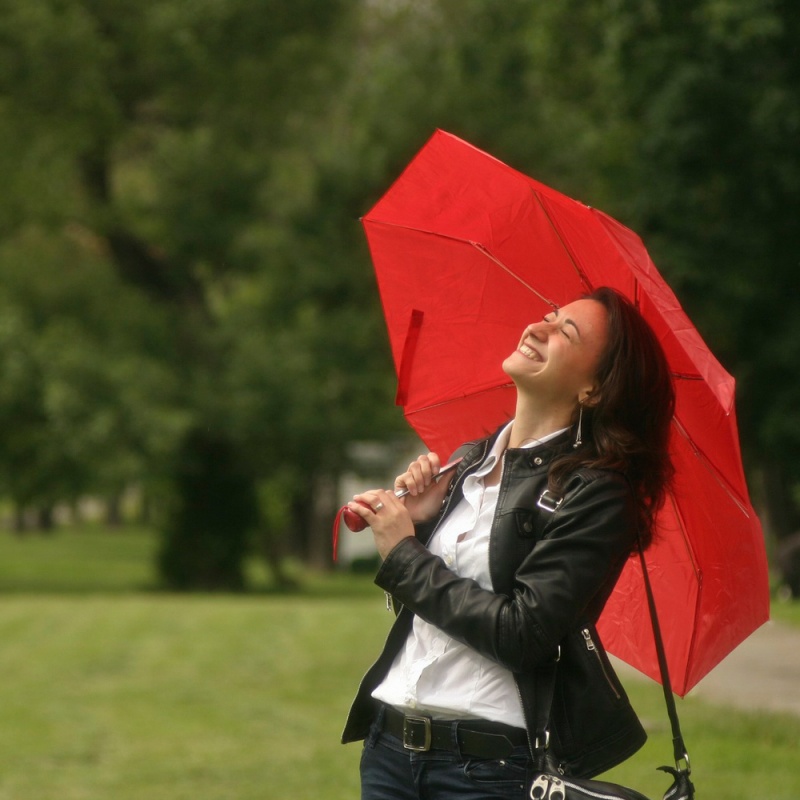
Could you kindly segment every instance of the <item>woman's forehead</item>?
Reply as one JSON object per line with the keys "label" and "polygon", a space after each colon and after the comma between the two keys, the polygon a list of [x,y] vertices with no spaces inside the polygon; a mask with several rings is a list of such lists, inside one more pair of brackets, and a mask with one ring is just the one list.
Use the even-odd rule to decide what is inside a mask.
{"label": "woman's forehead", "polygon": [[608,320],[608,312],[603,304],[593,299],[582,298],[559,308],[555,312],[559,319],[573,319],[583,336],[592,333],[601,335],[606,332]]}

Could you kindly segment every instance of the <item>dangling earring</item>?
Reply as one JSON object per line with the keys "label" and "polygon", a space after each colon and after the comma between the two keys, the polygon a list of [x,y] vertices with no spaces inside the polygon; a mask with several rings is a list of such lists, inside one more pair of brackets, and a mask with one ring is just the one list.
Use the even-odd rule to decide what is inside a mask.
{"label": "dangling earring", "polygon": [[582,443],[582,424],[583,406],[582,402],[579,406],[579,417],[577,425],[576,434],[576,438],[572,448],[577,449]]}

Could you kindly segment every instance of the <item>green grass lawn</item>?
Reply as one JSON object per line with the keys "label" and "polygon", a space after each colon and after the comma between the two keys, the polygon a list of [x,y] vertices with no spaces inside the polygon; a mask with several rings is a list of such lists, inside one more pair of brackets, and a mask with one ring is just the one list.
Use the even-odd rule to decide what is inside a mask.
{"label": "green grass lawn", "polygon": [[800,601],[794,600],[777,600],[772,602],[771,611],[771,618],[775,621],[792,625],[796,627],[800,628]]}
{"label": "green grass lawn", "polygon": [[331,598],[124,596],[15,596],[0,599],[0,733],[0,798],[6,800],[85,800],[268,798],[347,798],[356,796],[357,748],[340,747],[338,739],[349,698],[386,622],[379,597],[372,602]]}
{"label": "green grass lawn", "polygon": [[137,591],[155,586],[154,560],[157,549],[157,539],[149,529],[135,527],[126,527],[111,530],[97,526],[61,529],[49,534],[30,533],[20,536],[0,531],[0,593],[84,593]]}
{"label": "green grass lawn", "polygon": [[[180,596],[135,590],[154,583],[147,560],[154,543],[142,531],[123,534],[94,531],[35,542],[0,536],[0,587],[12,586],[0,598],[0,800],[285,800],[334,800],[357,797],[359,746],[338,744],[345,713],[360,677],[381,646],[390,621],[381,593],[365,578],[316,578],[303,593],[283,596],[266,592],[242,596]],[[800,771],[796,765],[800,718],[735,712],[690,699],[678,702],[699,798],[746,797],[750,800],[796,800],[800,795]],[[660,799],[669,780],[654,768],[671,760],[670,736],[660,688],[647,681],[628,681],[628,689],[651,735],[645,748],[610,776]],[[72,578],[59,574],[58,563],[71,565]]]}

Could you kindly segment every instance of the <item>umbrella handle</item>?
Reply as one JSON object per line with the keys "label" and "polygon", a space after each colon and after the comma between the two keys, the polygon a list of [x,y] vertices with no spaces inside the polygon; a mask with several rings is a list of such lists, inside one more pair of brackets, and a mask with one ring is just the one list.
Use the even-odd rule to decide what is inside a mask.
{"label": "umbrella handle", "polygon": [[[347,528],[353,532],[361,532],[368,526],[367,521],[346,506],[341,509],[341,516]],[[368,504],[362,501],[356,501],[365,507],[369,507]]]}

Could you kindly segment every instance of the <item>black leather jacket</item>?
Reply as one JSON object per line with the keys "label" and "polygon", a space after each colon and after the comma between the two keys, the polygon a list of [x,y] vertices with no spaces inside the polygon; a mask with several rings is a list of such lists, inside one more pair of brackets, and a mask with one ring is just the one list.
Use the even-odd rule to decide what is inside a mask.
{"label": "black leather jacket", "polygon": [[383,679],[410,632],[414,614],[514,672],[530,740],[534,729],[537,667],[552,659],[560,644],[562,652],[550,721],[552,753],[567,774],[589,777],[606,770],[630,756],[647,738],[606,656],[594,626],[635,542],[635,513],[631,488],[622,474],[603,470],[579,470],[568,480],[561,504],[552,514],[536,505],[546,487],[549,463],[571,446],[567,433],[535,449],[507,449],[488,553],[494,591],[487,591],[471,580],[459,577],[425,547],[436,526],[459,501],[464,478],[482,462],[496,435],[471,447],[458,468],[439,516],[392,549],[374,580],[401,605],[381,656],[364,677],[353,705],[342,737],[343,743],[365,738],[377,706],[370,694]]}

